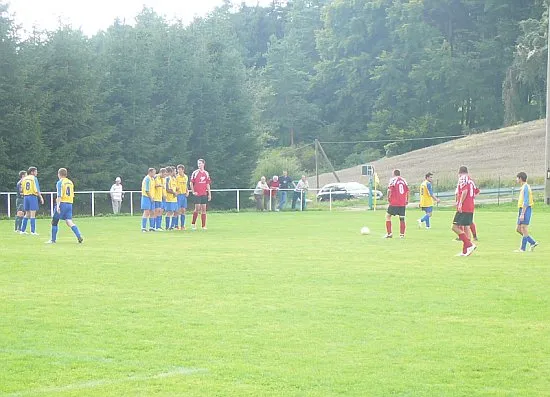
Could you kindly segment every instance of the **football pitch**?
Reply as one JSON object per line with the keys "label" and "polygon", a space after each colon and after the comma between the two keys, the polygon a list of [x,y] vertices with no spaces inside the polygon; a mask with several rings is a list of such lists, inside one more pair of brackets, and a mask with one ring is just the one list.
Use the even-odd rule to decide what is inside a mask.
{"label": "football pitch", "polygon": [[[514,229],[516,211],[479,210],[476,214],[479,236],[478,250],[470,257],[455,257],[462,247],[450,231],[453,211],[436,211],[429,231],[416,228],[420,210],[409,210],[407,238],[384,240],[384,212],[227,213],[209,215],[209,231],[140,233],[140,217],[75,218],[86,241],[80,246],[69,229],[61,223],[58,244],[44,245],[49,236],[49,220],[38,220],[39,237],[16,235],[11,221],[0,221],[0,396],[498,396],[550,396],[550,212],[535,212],[531,234],[542,243],[535,252],[513,253],[521,241]],[[361,226],[369,226],[371,235],[359,234]]]}

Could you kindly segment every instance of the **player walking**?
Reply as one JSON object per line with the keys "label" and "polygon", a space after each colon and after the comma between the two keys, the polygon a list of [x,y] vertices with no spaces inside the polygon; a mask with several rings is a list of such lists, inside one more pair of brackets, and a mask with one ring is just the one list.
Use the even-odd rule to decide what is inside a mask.
{"label": "player walking", "polygon": [[191,178],[191,191],[195,199],[195,203],[192,221],[192,230],[196,230],[196,222],[199,211],[201,214],[201,219],[202,229],[206,231],[207,208],[207,204],[211,199],[211,180],[208,171],[205,170],[205,163],[204,159],[199,159],[197,163],[198,169],[193,172]]}
{"label": "player walking", "polygon": [[520,249],[515,252],[525,252],[528,242],[530,245],[530,250],[533,251],[538,244],[529,234],[528,227],[529,226],[532,213],[532,209],[534,202],[532,191],[527,181],[527,175],[524,171],[517,174],[517,182],[521,184],[518,200],[518,209],[517,232],[522,235],[522,240]]}
{"label": "player walking", "polygon": [[420,186],[420,207],[425,213],[424,217],[418,220],[419,227],[422,228],[425,222],[426,229],[430,229],[430,219],[432,215],[433,211],[434,202],[440,203],[440,200],[433,193],[432,182],[433,184],[433,173],[430,172],[425,175],[425,179]]}
{"label": "player walking", "polygon": [[459,239],[463,242],[463,250],[456,256],[470,256],[477,247],[476,245],[472,243],[469,237],[470,233],[470,225],[472,224],[475,205],[475,201],[476,187],[474,181],[468,176],[468,170],[466,166],[461,166],[459,169],[459,177],[457,187],[457,210],[454,216],[452,230],[457,234]]}
{"label": "player walking", "polygon": [[52,219],[51,239],[46,243],[51,244],[55,244],[58,231],[58,226],[59,220],[65,220],[67,226],[71,228],[79,243],[83,243],[83,239],[78,228],[72,220],[72,212],[74,197],[74,185],[72,181],[67,178],[67,169],[61,167],[58,171],[58,177],[59,179],[56,185],[57,196],[56,205]]}
{"label": "player walking", "polygon": [[409,198],[409,190],[407,182],[401,177],[400,170],[397,169],[393,171],[393,176],[390,180],[388,187],[388,193],[387,191],[389,205],[387,210],[386,219],[386,230],[387,232],[384,238],[393,238],[392,229],[392,216],[399,216],[400,222],[400,238],[404,238],[406,227],[405,218],[406,208]]}

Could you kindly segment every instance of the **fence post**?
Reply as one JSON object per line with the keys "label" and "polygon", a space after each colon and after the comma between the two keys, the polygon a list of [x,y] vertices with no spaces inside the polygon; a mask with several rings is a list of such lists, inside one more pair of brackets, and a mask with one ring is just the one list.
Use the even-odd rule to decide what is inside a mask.
{"label": "fence post", "polygon": [[501,176],[499,175],[498,183],[497,198],[497,206],[501,205],[500,204],[500,196],[501,180]]}
{"label": "fence post", "polygon": [[132,217],[134,215],[133,206],[133,193],[131,190],[130,195],[130,213]]}
{"label": "fence post", "polygon": [[91,193],[91,216],[94,217],[95,215],[95,205],[94,200],[95,196],[93,190]]}
{"label": "fence post", "polygon": [[332,211],[332,188],[330,188],[329,193],[329,211]]}
{"label": "fence post", "polygon": [[240,191],[238,188],[236,191],[237,196],[236,198],[237,212],[240,212]]}
{"label": "fence post", "polygon": [[7,193],[7,217],[10,218],[11,216],[11,208],[10,197],[10,193]]}
{"label": "fence post", "polygon": [[54,193],[50,193],[50,216],[53,216],[54,212]]}

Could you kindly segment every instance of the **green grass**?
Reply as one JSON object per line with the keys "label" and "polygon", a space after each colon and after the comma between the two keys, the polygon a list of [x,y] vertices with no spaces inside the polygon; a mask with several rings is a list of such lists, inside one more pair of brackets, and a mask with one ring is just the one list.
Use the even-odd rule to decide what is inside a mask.
{"label": "green grass", "polygon": [[[207,232],[139,233],[139,218],[76,219],[86,239],[84,245],[78,245],[69,230],[62,226],[57,246],[45,245],[49,226],[47,220],[38,221],[39,237],[14,235],[11,222],[0,221],[0,396],[509,396],[550,396],[550,250],[546,236],[550,235],[550,212],[535,213],[532,233],[542,244],[534,253],[512,254],[520,239],[514,232],[515,211],[495,212],[484,209],[475,214],[480,234],[479,249],[468,259],[453,256],[461,249],[449,230],[453,214],[449,211],[435,212],[432,231],[418,230],[414,221],[421,211],[409,210],[409,230],[406,239],[383,240],[384,212],[335,212],[212,214]],[[365,224],[373,230],[370,236],[361,236],[358,229]]]}

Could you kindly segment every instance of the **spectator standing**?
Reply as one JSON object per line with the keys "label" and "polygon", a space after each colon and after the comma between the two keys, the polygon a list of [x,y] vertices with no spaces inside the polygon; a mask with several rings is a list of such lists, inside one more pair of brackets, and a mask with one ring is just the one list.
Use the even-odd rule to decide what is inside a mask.
{"label": "spectator standing", "polygon": [[254,196],[256,204],[256,208],[259,212],[264,210],[264,202],[263,204],[264,192],[267,190],[269,193],[269,187],[267,183],[266,184],[266,180],[265,176],[262,176],[260,180],[257,184],[255,189],[254,190]]}
{"label": "spectator standing", "polygon": [[288,177],[288,173],[285,169],[285,171],[283,171],[283,175],[278,178],[279,180],[279,188],[280,196],[278,209],[281,210],[283,209],[285,204],[286,204],[288,189],[291,189],[292,185],[292,179],[289,175]]}
{"label": "spectator standing", "polygon": [[299,198],[300,200],[301,209],[303,212],[306,208],[306,197],[309,186],[306,176],[302,175],[301,179],[295,187],[292,201],[292,209],[295,210],[296,208],[296,203]]}
{"label": "spectator standing", "polygon": [[279,188],[280,184],[279,179],[279,177],[275,175],[269,183],[270,191],[270,210],[273,211],[278,211],[278,209],[276,205]]}
{"label": "spectator standing", "polygon": [[119,214],[121,210],[121,206],[124,195],[123,187],[121,183],[121,178],[116,176],[115,182],[110,189],[110,195],[112,203],[113,212],[115,215]]}

